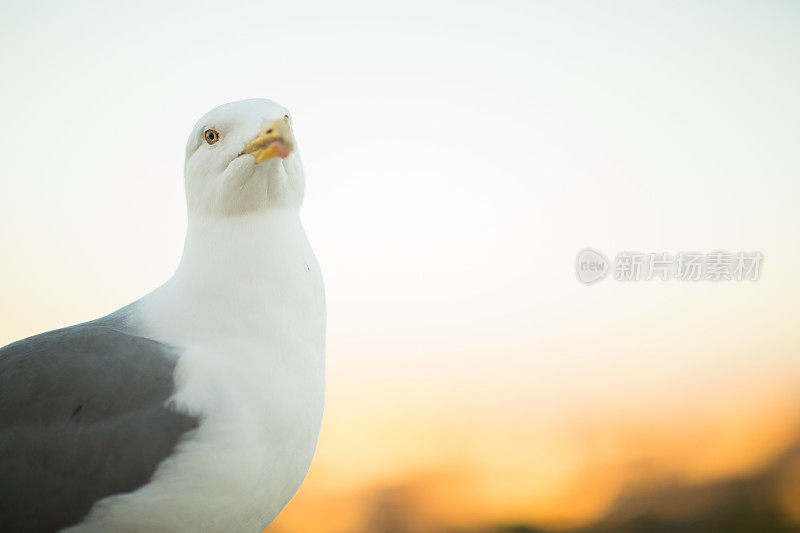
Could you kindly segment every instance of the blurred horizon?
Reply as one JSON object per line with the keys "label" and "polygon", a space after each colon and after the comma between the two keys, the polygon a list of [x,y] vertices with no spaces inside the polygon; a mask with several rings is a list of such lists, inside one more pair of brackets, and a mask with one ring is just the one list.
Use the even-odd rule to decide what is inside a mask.
{"label": "blurred horizon", "polygon": [[[445,533],[559,531],[796,531],[800,526],[800,279],[800,248],[793,233],[800,225],[800,99],[800,3],[787,1],[743,2],[450,2],[381,5],[365,2],[102,4],[85,1],[28,3],[0,0],[0,110],[7,128],[1,148],[0,206],[7,222],[1,228],[0,344],[104,315],[150,292],[169,277],[179,261],[185,224],[182,172],[185,139],[198,117],[221,103],[251,97],[269,97],[289,107],[308,178],[302,219],[325,276],[328,304],[328,372],[326,412],[318,450],[307,481],[268,533]],[[575,278],[574,256],[586,246],[605,252],[760,251],[764,257],[760,280],[751,282],[605,281],[586,287]]]}

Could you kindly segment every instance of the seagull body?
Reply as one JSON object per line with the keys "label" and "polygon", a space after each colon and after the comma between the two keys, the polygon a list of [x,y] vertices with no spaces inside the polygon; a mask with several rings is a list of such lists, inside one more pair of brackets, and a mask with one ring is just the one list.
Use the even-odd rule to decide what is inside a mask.
{"label": "seagull body", "polygon": [[248,100],[218,107],[199,120],[187,144],[185,179],[189,219],[183,257],[173,277],[155,291],[104,318],[19,341],[0,350],[0,530],[90,532],[262,531],[277,515],[301,485],[314,454],[322,415],[324,388],[325,300],[321,273],[299,219],[305,179],[285,109],[269,100]]}

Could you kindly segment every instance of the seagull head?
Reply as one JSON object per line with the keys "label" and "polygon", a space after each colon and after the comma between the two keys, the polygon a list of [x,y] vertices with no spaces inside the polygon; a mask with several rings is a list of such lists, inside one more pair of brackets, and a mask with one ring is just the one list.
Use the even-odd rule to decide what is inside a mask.
{"label": "seagull head", "polygon": [[188,138],[184,171],[187,205],[190,216],[211,217],[233,216],[261,210],[274,209],[300,208],[304,191],[304,173],[296,147],[296,143],[288,110],[276,102],[265,99],[252,99],[222,105],[208,112],[197,123]]}

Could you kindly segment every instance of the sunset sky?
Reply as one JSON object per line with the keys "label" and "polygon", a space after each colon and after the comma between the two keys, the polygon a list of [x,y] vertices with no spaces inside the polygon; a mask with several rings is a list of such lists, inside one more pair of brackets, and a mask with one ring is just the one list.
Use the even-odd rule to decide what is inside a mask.
{"label": "sunset sky", "polygon": [[[600,518],[622,490],[642,481],[668,479],[701,482],[757,471],[800,437],[800,244],[800,157],[800,4],[793,2],[406,2],[380,6],[373,3],[240,2],[34,3],[2,1],[0,6],[0,108],[4,129],[0,152],[0,250],[0,344],[106,314],[152,290],[170,276],[180,257],[185,227],[182,172],[185,139],[197,118],[220,103],[251,97],[271,97],[291,109],[308,182],[302,218],[324,272],[328,301],[328,394],[321,441],[306,485],[270,530],[283,533],[376,531],[383,498],[416,517],[403,532],[519,522],[566,528]],[[759,251],[765,256],[759,281],[661,281],[578,283],[574,256],[585,246],[604,252]],[[787,495],[784,507],[800,521],[800,507]]]}

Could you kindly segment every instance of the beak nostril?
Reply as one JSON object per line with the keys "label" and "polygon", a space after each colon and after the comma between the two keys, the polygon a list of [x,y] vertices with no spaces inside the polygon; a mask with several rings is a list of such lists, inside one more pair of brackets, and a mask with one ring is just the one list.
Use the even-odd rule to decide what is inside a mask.
{"label": "beak nostril", "polygon": [[269,129],[264,133],[269,134],[271,134],[273,131],[273,129]]}

